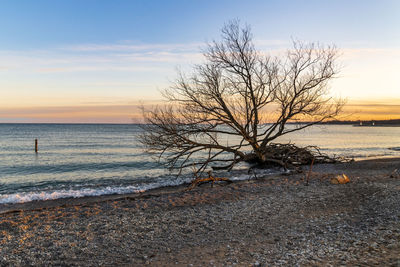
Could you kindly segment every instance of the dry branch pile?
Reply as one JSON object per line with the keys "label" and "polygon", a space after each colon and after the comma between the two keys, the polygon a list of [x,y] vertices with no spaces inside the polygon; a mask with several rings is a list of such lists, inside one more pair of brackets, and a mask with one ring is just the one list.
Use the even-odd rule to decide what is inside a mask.
{"label": "dry branch pile", "polygon": [[327,155],[322,153],[319,148],[315,146],[299,147],[292,144],[288,144],[270,143],[264,153],[266,161],[260,163],[258,159],[253,153],[249,158],[248,163],[254,163],[256,168],[263,168],[270,167],[276,165],[284,167],[286,169],[294,168],[297,169],[302,165],[309,165],[313,162],[316,163],[329,163],[346,162],[351,161],[350,159],[338,157],[331,157]]}

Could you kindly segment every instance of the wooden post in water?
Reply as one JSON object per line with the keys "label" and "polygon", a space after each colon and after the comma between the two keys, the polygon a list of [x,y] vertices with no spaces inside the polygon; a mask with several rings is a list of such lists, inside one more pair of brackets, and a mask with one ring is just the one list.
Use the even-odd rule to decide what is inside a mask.
{"label": "wooden post in water", "polygon": [[35,139],[35,153],[38,153],[38,139]]}

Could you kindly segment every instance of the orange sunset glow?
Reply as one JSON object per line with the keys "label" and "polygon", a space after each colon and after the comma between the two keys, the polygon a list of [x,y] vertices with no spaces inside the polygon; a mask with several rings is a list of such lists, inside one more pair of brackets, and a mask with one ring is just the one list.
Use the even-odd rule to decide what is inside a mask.
{"label": "orange sunset glow", "polygon": [[[144,103],[149,106],[159,104],[162,99],[160,90],[170,87],[177,76],[177,68],[190,74],[192,65],[203,61],[201,50],[206,44],[199,42],[176,44],[121,45],[113,44],[107,45],[67,46],[60,48],[49,48],[43,51],[0,51],[0,122],[63,122],[128,123],[141,121],[141,114],[138,107]],[[349,48],[344,45],[337,45],[340,54],[338,63],[341,67],[338,77],[331,81],[329,88],[331,96],[348,100],[341,116],[349,120],[367,120],[396,119],[400,118],[400,81],[397,77],[397,71],[400,67],[400,49],[390,47],[372,48],[363,47],[357,48]],[[273,55],[290,48],[290,41],[273,42],[268,40],[256,39],[260,52]]]}

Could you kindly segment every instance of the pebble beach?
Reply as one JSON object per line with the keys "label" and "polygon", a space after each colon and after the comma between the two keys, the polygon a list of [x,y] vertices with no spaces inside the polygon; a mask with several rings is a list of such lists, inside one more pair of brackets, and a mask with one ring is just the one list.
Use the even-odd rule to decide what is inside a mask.
{"label": "pebble beach", "polygon": [[[310,175],[310,183],[306,186],[305,179],[309,167],[305,166],[303,174],[271,175],[250,180],[212,186],[205,184],[188,191],[186,185],[162,188],[138,194],[132,194],[32,202],[20,204],[1,205],[0,210],[0,266],[7,266],[116,266],[320,266],[400,266],[400,178],[396,169],[400,171],[400,158],[391,158],[360,161],[349,163],[315,165]],[[349,177],[351,182],[347,184],[331,184],[331,179],[344,173]]]}

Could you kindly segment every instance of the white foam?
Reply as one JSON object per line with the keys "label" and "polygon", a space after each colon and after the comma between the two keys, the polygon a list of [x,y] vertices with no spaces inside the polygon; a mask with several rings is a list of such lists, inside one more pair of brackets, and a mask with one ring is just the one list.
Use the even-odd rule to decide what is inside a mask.
{"label": "white foam", "polygon": [[[0,195],[0,204],[23,203],[32,201],[47,200],[51,200],[65,198],[77,198],[91,196],[96,196],[116,194],[123,194],[144,192],[151,189],[169,186],[177,186],[192,181],[193,177],[187,176],[185,177],[176,178],[169,177],[170,179],[166,178],[160,179],[152,183],[126,186],[112,186],[91,188],[69,189],[50,190],[42,191],[26,192],[7,194]],[[251,179],[255,176],[251,173],[249,174],[242,171],[238,171],[230,176],[230,179],[234,181]],[[266,170],[257,170],[257,176],[259,176],[277,173],[277,171],[265,169]]]}
{"label": "white foam", "polygon": [[157,183],[144,184],[140,186],[111,187],[89,188],[73,189],[36,192],[28,192],[8,194],[0,195],[0,204],[17,203],[23,203],[32,201],[43,200],[51,200],[63,198],[77,198],[89,196],[95,196],[116,194],[120,194],[137,193],[146,191],[152,189],[165,186],[173,186],[181,184],[187,182],[184,178],[179,180],[169,181]]}
{"label": "white foam", "polygon": [[113,194],[122,194],[127,193],[140,192],[141,190],[135,187],[131,186],[125,187],[116,187],[114,188],[110,187],[95,189],[85,188],[77,190],[72,189],[68,190],[63,190],[35,192],[28,192],[0,195],[0,204],[13,203],[21,203],[33,201],[38,200],[49,200],[63,198],[76,198],[88,196],[95,196]]}

